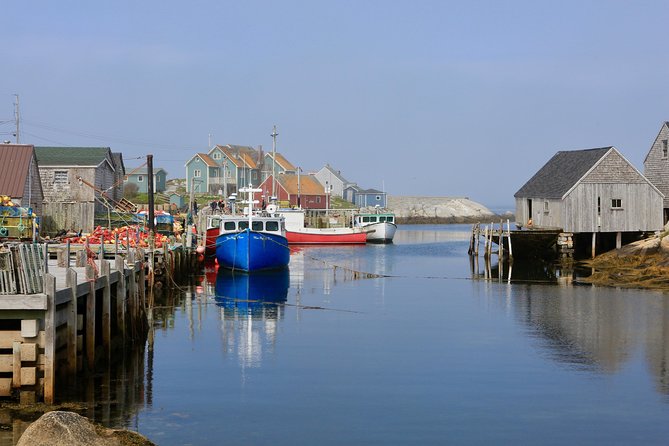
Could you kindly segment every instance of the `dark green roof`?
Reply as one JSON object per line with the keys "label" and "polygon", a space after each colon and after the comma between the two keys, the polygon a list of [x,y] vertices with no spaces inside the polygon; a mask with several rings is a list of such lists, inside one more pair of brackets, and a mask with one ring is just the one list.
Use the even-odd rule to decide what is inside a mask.
{"label": "dark green roof", "polygon": [[35,147],[35,151],[39,165],[44,166],[68,166],[72,165],[83,166],[96,166],[109,159],[110,147]]}

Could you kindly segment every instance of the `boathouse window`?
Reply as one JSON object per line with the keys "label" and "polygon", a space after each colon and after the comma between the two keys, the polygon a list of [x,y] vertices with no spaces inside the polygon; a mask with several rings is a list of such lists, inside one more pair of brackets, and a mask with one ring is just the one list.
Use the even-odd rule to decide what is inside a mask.
{"label": "boathouse window", "polygon": [[195,169],[194,172],[194,177],[201,177],[201,170],[199,169]]}
{"label": "boathouse window", "polygon": [[137,180],[139,182],[144,182],[144,177],[142,175],[138,175]]}
{"label": "boathouse window", "polygon": [[547,213],[549,212],[549,203],[548,201],[544,201],[544,212]]}
{"label": "boathouse window", "polygon": [[277,221],[267,221],[266,224],[266,230],[269,231],[278,231],[279,227],[279,225]]}
{"label": "boathouse window", "polygon": [[235,230],[236,226],[235,222],[231,222],[229,221],[224,223],[224,230],[228,231],[232,231]]}
{"label": "boathouse window", "polygon": [[666,140],[662,140],[662,158],[665,158],[665,160],[668,156],[668,149],[669,151],[668,144],[668,140],[664,139]]}
{"label": "boathouse window", "polygon": [[56,185],[64,185],[68,183],[68,172],[66,171],[54,171],[54,177],[53,184]]}
{"label": "boathouse window", "polygon": [[620,199],[612,199],[611,205],[612,209],[622,209],[622,200]]}

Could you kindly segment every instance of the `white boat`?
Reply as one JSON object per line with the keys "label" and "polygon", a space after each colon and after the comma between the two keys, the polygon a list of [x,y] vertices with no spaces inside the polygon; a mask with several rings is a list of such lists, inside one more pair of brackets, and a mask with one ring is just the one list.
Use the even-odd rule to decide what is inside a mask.
{"label": "white boat", "polygon": [[373,212],[360,212],[353,215],[353,226],[356,228],[361,228],[367,232],[366,242],[371,243],[392,243],[397,227],[395,223],[395,214],[388,212],[375,211]]}

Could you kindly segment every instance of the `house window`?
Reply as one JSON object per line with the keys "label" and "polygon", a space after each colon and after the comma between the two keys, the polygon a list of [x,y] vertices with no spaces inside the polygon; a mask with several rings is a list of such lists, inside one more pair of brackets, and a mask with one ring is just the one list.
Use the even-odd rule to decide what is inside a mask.
{"label": "house window", "polygon": [[144,182],[144,177],[142,175],[138,175],[137,180],[139,182]]}
{"label": "house window", "polygon": [[53,181],[54,185],[64,185],[68,184],[68,172],[66,171],[54,171],[54,179]]}
{"label": "house window", "polygon": [[666,159],[668,156],[668,140],[662,140],[662,158]]}
{"label": "house window", "polygon": [[219,152],[215,152],[213,155],[213,159],[216,160],[220,160],[221,158],[221,153]]}
{"label": "house window", "polygon": [[612,199],[611,204],[612,209],[622,209],[622,200],[620,199]]}
{"label": "house window", "polygon": [[549,212],[549,203],[548,201],[544,201],[544,212],[547,213]]}
{"label": "house window", "polygon": [[195,169],[194,172],[194,177],[198,178],[201,177],[201,170],[199,169]]}
{"label": "house window", "polygon": [[381,196],[377,195],[376,197],[376,201],[380,201],[381,200]]}
{"label": "house window", "polygon": [[257,176],[257,171],[253,171],[252,174],[252,178],[253,180],[257,180],[258,174]]}
{"label": "house window", "polygon": [[321,203],[321,198],[322,197],[318,196],[316,198],[316,203]]}

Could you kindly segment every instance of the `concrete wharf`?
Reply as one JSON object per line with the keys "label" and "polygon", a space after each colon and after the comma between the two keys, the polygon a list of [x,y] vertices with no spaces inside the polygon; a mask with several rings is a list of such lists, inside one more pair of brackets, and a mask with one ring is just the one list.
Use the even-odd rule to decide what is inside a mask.
{"label": "concrete wharf", "polygon": [[[66,379],[70,384],[82,370],[94,371],[97,362],[110,364],[113,349],[145,336],[148,327],[147,308],[151,308],[156,271],[160,270],[162,280],[174,280],[175,275],[186,269],[192,256],[180,246],[155,250],[132,249],[121,251],[112,245],[114,252],[106,252],[104,246],[80,248],[62,245],[17,244],[8,249],[0,250],[0,396],[18,396],[21,402],[31,403],[41,398],[48,404],[53,404],[57,380]],[[72,253],[75,257],[74,265],[70,266]]]}

